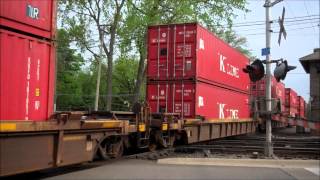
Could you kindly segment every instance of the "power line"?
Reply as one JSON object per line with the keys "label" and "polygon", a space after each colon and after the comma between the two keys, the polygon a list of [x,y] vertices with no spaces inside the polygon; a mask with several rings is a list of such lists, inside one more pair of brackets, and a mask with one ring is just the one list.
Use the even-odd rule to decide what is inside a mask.
{"label": "power line", "polygon": [[[240,31],[247,31],[260,30],[264,30],[264,27],[261,27],[257,28],[252,28],[237,30]],[[293,23],[285,24],[285,27],[291,26],[295,26],[299,25],[306,24],[305,22],[301,22],[299,23]],[[317,23],[317,21],[312,21],[313,23]],[[274,24],[274,26],[278,26],[277,24]],[[274,28],[276,27],[272,27]]]}
{"label": "power line", "polygon": [[[294,26],[298,25],[305,24],[305,22],[300,22],[302,23],[297,23],[285,24],[285,26]],[[320,21],[312,21],[309,23],[316,23],[320,22]],[[286,22],[285,21],[285,23],[286,23]]]}
{"label": "power line", "polygon": [[[306,27],[295,28],[289,29],[285,29],[288,31],[294,31],[304,29],[313,28],[317,26],[308,26]],[[252,36],[261,35],[265,35],[265,33],[251,33],[249,34],[241,34],[241,36]],[[274,33],[280,33],[277,31],[273,31],[275,32],[271,32]],[[317,33],[313,34],[316,35],[316,34]]]}
{"label": "power line", "polygon": [[320,17],[316,18],[313,18],[303,19],[289,20],[285,22],[295,22],[304,21],[315,20],[319,20],[320,18]]}
{"label": "power line", "polygon": [[[306,5],[306,1],[303,1],[305,9],[306,9],[308,16],[309,14],[309,13],[308,9]],[[315,29],[313,28],[314,33],[315,31]],[[312,22],[311,24],[313,25]]]}
{"label": "power line", "polygon": [[[302,16],[292,17],[288,17],[285,19],[303,19],[313,17],[318,17],[316,16],[320,17],[320,15],[318,14],[314,14],[310,15]],[[238,23],[233,23],[237,25],[237,24],[241,25],[242,24],[255,23],[264,22],[266,21],[260,20],[258,21],[250,21]]]}
{"label": "power line", "polygon": [[[260,26],[265,25],[265,22],[263,21],[247,21],[249,22],[239,23],[233,24],[232,27],[241,27]],[[319,17],[313,18],[303,18],[299,19],[297,18],[293,20],[291,20],[290,19],[294,19],[292,18],[286,18],[285,23],[291,23],[305,21],[315,20],[319,20],[320,19],[320,15]],[[273,20],[273,22],[275,21],[279,21],[277,20]],[[311,17],[313,16],[308,16]],[[226,27],[228,26],[223,26]],[[288,21],[287,19],[288,19],[289,19]],[[258,23],[259,22],[261,23]]]}
{"label": "power line", "polygon": [[312,28],[315,29],[313,28],[318,26],[316,26],[312,25],[314,26],[303,27],[290,29],[287,29],[287,31],[297,30],[304,29]]}

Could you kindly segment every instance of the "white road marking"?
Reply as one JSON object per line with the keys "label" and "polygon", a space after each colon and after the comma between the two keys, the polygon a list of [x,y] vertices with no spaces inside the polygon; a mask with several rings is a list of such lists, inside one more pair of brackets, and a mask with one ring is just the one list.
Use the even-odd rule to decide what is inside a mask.
{"label": "white road marking", "polygon": [[312,173],[317,175],[320,176],[320,168],[319,167],[317,168],[304,168],[304,169],[309,171],[312,172]]}

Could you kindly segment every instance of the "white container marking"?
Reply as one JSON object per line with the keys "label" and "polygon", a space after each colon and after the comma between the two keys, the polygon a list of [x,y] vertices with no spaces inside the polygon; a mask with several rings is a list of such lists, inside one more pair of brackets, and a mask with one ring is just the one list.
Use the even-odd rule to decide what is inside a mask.
{"label": "white container marking", "polygon": [[37,64],[37,81],[41,80],[40,79],[40,59],[38,59]]}
{"label": "white container marking", "polygon": [[26,95],[26,109],[25,120],[29,120],[29,116],[28,118],[29,112],[29,100],[30,84],[30,73],[31,59],[32,58],[28,57],[27,70],[27,80]]}

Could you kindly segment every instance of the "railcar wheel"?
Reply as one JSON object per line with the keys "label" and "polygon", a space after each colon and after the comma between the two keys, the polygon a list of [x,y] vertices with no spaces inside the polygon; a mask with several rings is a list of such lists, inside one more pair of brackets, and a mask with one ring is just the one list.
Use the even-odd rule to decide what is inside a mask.
{"label": "railcar wheel", "polygon": [[113,143],[109,144],[107,149],[108,155],[111,158],[120,158],[123,154],[124,150],[124,146],[122,140],[116,143]]}
{"label": "railcar wheel", "polygon": [[122,156],[124,152],[124,146],[122,138],[118,136],[113,136],[115,137],[109,137],[103,140],[98,146],[98,157],[99,157],[103,160],[107,160],[111,158],[118,158]]}
{"label": "railcar wheel", "polygon": [[156,151],[157,147],[157,145],[153,143],[151,143],[151,145],[150,143],[148,147],[149,151],[153,152]]}

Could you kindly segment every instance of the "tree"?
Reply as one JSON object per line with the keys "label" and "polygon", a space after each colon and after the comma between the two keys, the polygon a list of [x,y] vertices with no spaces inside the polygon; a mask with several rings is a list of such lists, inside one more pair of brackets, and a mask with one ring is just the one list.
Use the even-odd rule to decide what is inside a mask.
{"label": "tree", "polygon": [[[97,52],[97,45],[102,47],[104,54],[107,58],[107,70],[106,74],[107,80],[107,103],[106,110],[111,110],[112,96],[112,77],[113,59],[116,39],[118,27],[120,23],[124,4],[126,0],[61,0],[60,3],[60,10],[64,12],[61,15],[64,22],[63,26],[69,29],[71,33],[70,34],[81,48],[83,51],[85,50],[89,52],[93,55],[95,60],[100,60],[101,58]],[[98,36],[98,38],[94,38],[94,36]],[[95,31],[98,34],[94,34]]]}
{"label": "tree", "polygon": [[[147,26],[154,24],[179,23],[197,21],[204,25],[212,31],[217,32],[231,32],[232,20],[235,9],[245,10],[245,0],[217,0],[213,1],[201,0],[182,0],[172,1],[150,0],[144,0],[138,1],[128,0],[127,7],[127,15],[123,27],[119,33],[121,38],[121,43],[120,48],[123,53],[135,51],[139,54],[139,65],[136,79],[137,79],[134,90],[135,95],[132,100],[133,103],[138,101],[145,74],[146,45],[147,33]],[[236,47],[240,47],[247,41],[243,38],[236,38],[234,33],[231,33],[226,36],[231,42],[235,43]],[[221,26],[222,23],[227,24],[227,26]],[[229,29],[229,31],[225,31],[225,29]]]}
{"label": "tree", "polygon": [[237,49],[242,53],[246,55],[247,57],[252,58],[254,59],[252,54],[251,53],[247,48],[246,43],[247,43],[247,39],[244,37],[239,37],[234,31],[230,30],[225,31],[222,29],[217,32],[216,32],[218,36],[220,36],[224,41],[228,43],[233,47]]}
{"label": "tree", "polygon": [[113,92],[118,95],[114,98],[113,102],[113,106],[117,109],[119,110],[119,109],[128,111],[130,106],[132,106],[131,101],[133,95],[134,97],[134,90],[137,72],[138,65],[138,61],[133,58],[124,56],[121,56],[115,61],[113,75],[113,84],[114,82]]}
{"label": "tree", "polygon": [[81,66],[83,65],[84,61],[83,57],[79,54],[77,54],[75,50],[70,48],[70,41],[68,37],[68,32],[60,28],[57,33],[57,76],[56,91],[57,97],[56,101],[58,109],[64,109],[70,107],[74,107],[83,104],[82,98],[81,85],[79,81],[77,81],[78,76],[81,71]]}

